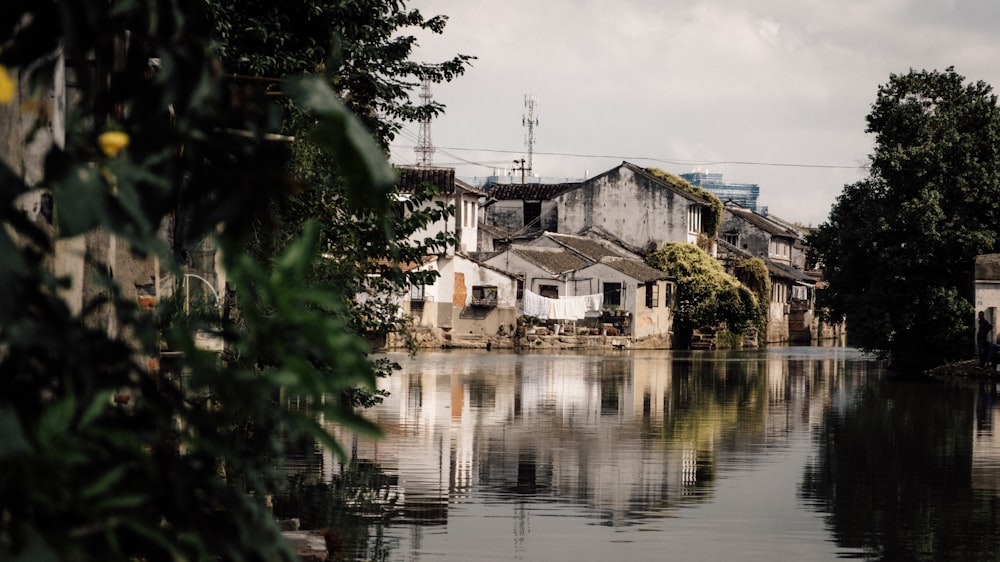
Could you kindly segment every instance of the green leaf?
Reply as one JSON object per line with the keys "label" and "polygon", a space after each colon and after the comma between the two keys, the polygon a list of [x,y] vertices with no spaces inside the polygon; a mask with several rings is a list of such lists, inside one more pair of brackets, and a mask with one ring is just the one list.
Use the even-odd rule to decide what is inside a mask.
{"label": "green leaf", "polygon": [[30,444],[26,438],[20,421],[15,412],[11,410],[3,409],[0,412],[0,460],[8,459],[31,452],[31,448]]}
{"label": "green leaf", "polygon": [[59,562],[60,558],[56,552],[45,540],[41,535],[34,527],[29,525],[24,533],[25,548],[12,559],[11,562]]}
{"label": "green leaf", "polygon": [[44,446],[53,444],[57,437],[68,432],[71,426],[76,410],[76,399],[70,395],[52,403],[43,413],[38,423],[37,432],[38,442]]}
{"label": "green leaf", "polygon": [[325,79],[317,76],[289,78],[285,84],[285,92],[303,108],[315,113],[318,123],[313,132],[313,139],[320,145],[331,151],[339,163],[351,189],[351,193],[355,208],[383,210],[387,204],[386,195],[396,181],[396,174],[386,160],[384,153],[358,118],[347,109]]}
{"label": "green leaf", "polygon": [[69,169],[67,173],[52,184],[56,207],[55,216],[60,237],[73,237],[90,231],[106,222],[107,194],[107,186],[95,167],[89,164],[78,164]]}
{"label": "green leaf", "polygon": [[126,472],[126,466],[120,465],[110,469],[107,473],[88,486],[81,490],[80,495],[82,499],[90,499],[98,496],[108,491],[111,487],[122,479]]}
{"label": "green leaf", "polygon": [[118,495],[112,496],[95,503],[94,507],[98,510],[107,511],[121,509],[127,509],[139,506],[147,502],[149,498],[147,495],[133,494],[131,495]]}
{"label": "green leaf", "polygon": [[91,424],[103,412],[110,407],[113,391],[109,390],[97,394],[94,398],[90,405],[80,418],[79,427],[85,427]]}

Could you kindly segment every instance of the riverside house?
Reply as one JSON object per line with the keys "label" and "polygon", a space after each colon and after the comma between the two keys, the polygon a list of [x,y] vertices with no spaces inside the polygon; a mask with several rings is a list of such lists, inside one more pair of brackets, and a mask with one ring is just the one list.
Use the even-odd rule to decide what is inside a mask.
{"label": "riverside house", "polygon": [[545,299],[575,299],[597,295],[598,306],[578,318],[545,318],[552,324],[624,336],[630,339],[632,345],[638,344],[653,347],[669,347],[672,328],[672,309],[675,284],[670,276],[645,264],[640,257],[595,236],[576,236],[554,233],[544,233],[535,240],[523,245],[512,245],[484,261],[522,280],[524,289]]}
{"label": "riverside house", "polygon": [[771,293],[768,311],[768,326],[764,343],[808,343],[816,339],[819,333],[818,318],[815,312],[815,279],[802,269],[805,263],[804,253],[801,243],[803,237],[800,232],[784,223],[764,216],[731,202],[724,204],[723,220],[720,228],[719,257],[747,258],[752,257],[760,258],[766,263],[771,283]]}
{"label": "riverside house", "polygon": [[621,243],[628,250],[641,255],[668,242],[698,243],[699,236],[715,234],[704,232],[705,219],[711,205],[709,201],[682,187],[687,184],[678,177],[675,182],[653,174],[634,164],[624,162],[619,166],[581,182],[553,184],[511,184],[495,185],[489,190],[480,243],[480,251],[498,250],[508,243],[522,243],[544,231],[575,235],[596,230]]}

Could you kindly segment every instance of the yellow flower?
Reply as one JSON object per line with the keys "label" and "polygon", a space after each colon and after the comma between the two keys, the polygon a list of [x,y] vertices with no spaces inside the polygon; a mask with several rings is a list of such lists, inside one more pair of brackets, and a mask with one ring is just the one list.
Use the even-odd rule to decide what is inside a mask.
{"label": "yellow flower", "polygon": [[98,142],[101,149],[108,157],[116,157],[129,143],[129,137],[126,133],[119,131],[109,131],[101,134],[98,138]]}
{"label": "yellow flower", "polygon": [[15,89],[15,83],[8,73],[4,65],[0,65],[0,104],[5,104],[9,103],[14,99]]}

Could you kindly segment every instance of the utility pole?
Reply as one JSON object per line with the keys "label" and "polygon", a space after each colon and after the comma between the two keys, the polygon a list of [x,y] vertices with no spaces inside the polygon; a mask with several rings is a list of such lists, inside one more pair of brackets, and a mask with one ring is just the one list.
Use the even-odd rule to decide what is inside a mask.
{"label": "utility pole", "polygon": [[523,159],[517,159],[513,160],[515,166],[511,169],[514,171],[521,171],[521,184],[524,184],[525,180],[525,169],[531,170],[525,167],[526,160],[522,158]]}
{"label": "utility pole", "polygon": [[[420,121],[420,125],[417,145],[414,149],[417,156],[417,166],[431,166],[433,157],[435,150],[431,140],[431,118],[429,115]],[[424,107],[431,105],[432,97],[430,87],[431,82],[429,78],[423,78],[421,86],[421,91],[419,95]]]}
{"label": "utility pole", "polygon": [[535,114],[535,97],[528,95],[524,95],[525,113],[522,117],[522,125],[526,127],[527,131],[525,137],[525,142],[527,150],[527,171],[530,175],[533,169],[533,164],[532,159],[533,155],[534,135],[534,129],[539,123],[538,118]]}

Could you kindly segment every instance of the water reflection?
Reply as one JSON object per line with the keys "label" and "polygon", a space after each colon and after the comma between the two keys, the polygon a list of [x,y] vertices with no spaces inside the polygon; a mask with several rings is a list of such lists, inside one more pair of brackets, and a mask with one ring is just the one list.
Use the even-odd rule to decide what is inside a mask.
{"label": "water reflection", "polygon": [[[829,521],[838,543],[862,550],[870,558],[885,560],[995,560],[998,556],[998,533],[997,470],[974,472],[974,420],[969,388],[931,383],[899,383],[892,386],[866,386],[851,403],[826,412],[816,460],[805,467],[802,488],[803,497],[830,514]],[[993,425],[983,403],[993,394],[982,384],[979,391],[977,434],[983,437]],[[992,493],[978,493],[975,488],[992,489]],[[990,462],[996,463],[995,449]]]}
{"label": "water reflection", "polygon": [[[851,350],[839,348],[791,348],[748,352],[636,352],[611,355],[511,355],[470,352],[423,353],[415,359],[393,356],[405,369],[385,382],[391,396],[369,414],[384,428],[388,438],[378,443],[340,436],[354,445],[354,457],[379,468],[396,518],[375,545],[391,560],[601,560],[631,555],[634,559],[685,558],[704,560],[826,560],[842,556],[878,559],[994,559],[996,553],[998,450],[992,422],[996,387],[888,382],[879,364]],[[340,478],[345,469],[327,456],[312,464],[318,481]]]}

